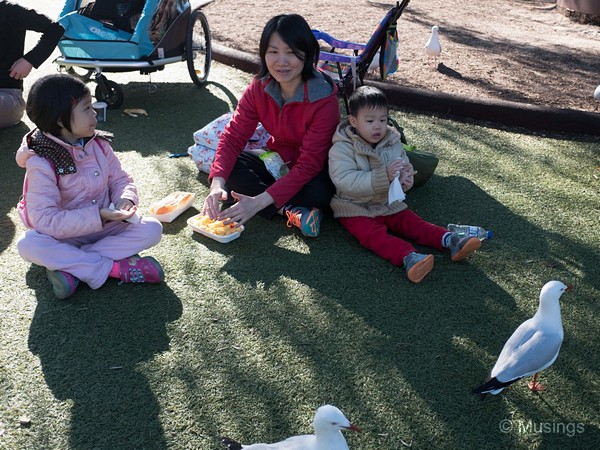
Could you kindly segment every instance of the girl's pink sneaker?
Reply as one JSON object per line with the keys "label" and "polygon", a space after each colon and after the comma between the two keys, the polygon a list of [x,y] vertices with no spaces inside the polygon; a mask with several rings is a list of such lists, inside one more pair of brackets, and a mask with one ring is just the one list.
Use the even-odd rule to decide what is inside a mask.
{"label": "girl's pink sneaker", "polygon": [[120,280],[124,283],[161,283],[164,279],[164,273],[162,268],[158,261],[152,257],[142,257],[135,255],[128,258],[118,261],[120,272]]}

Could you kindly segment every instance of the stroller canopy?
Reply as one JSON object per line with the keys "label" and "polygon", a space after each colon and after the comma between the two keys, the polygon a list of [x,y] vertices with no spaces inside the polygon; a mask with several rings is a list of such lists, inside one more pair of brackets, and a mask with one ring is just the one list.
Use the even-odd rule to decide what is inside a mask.
{"label": "stroller canopy", "polygon": [[[78,0],[67,0],[58,20],[66,30],[58,46],[64,56],[70,58],[109,60],[131,60],[144,59],[150,55],[166,29],[174,19],[174,13],[179,14],[189,7],[189,0],[145,0],[141,12],[139,8],[144,2],[139,0],[97,0],[93,2]],[[129,24],[136,19],[139,13],[139,18],[134,28],[122,25]]]}

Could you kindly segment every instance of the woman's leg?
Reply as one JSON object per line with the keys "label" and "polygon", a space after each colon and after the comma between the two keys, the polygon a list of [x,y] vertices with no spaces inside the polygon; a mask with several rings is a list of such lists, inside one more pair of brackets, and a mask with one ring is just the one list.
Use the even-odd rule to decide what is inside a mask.
{"label": "woman's leg", "polygon": [[0,128],[8,127],[16,124],[20,122],[25,112],[25,103],[22,90],[18,89],[4,89],[0,89]]}
{"label": "woman's leg", "polygon": [[[228,191],[228,200],[224,202],[224,207],[229,207],[235,202],[230,193],[232,190],[239,193],[250,196],[256,196],[262,193],[271,185],[275,182],[275,178],[270,174],[262,160],[256,155],[246,152],[242,152],[238,158],[226,183],[226,187]],[[273,205],[269,205],[257,214],[263,217],[269,219],[277,214],[277,208]]]}
{"label": "woman's leg", "polygon": [[326,167],[314,178],[305,185],[288,203],[293,206],[303,206],[309,208],[316,207],[322,209],[328,208],[331,200],[335,192],[335,187],[330,178],[328,172],[328,168]]}

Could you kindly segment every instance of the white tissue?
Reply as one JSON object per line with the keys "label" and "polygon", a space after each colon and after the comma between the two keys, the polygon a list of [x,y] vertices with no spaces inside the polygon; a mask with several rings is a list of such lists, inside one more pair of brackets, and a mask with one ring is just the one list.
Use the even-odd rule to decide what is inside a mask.
{"label": "white tissue", "polygon": [[392,205],[393,202],[398,201],[403,201],[406,197],[399,180],[399,176],[396,176],[390,185],[388,193],[388,205]]}

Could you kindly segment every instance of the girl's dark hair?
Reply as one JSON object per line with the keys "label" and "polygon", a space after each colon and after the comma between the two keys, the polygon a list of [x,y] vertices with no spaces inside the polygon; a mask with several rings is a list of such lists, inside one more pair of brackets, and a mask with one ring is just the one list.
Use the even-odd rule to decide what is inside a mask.
{"label": "girl's dark hair", "polygon": [[276,32],[281,38],[292,50],[297,57],[305,63],[302,72],[302,79],[305,81],[313,77],[313,71],[318,61],[320,51],[320,47],[317,40],[314,36],[309,25],[303,17],[297,14],[286,14],[276,16],[269,20],[265,26],[262,33],[259,46],[259,52],[261,63],[257,78],[262,78],[269,74],[267,67],[265,57],[272,34]]}
{"label": "girl's dark hair", "polygon": [[378,88],[371,86],[362,86],[353,91],[348,100],[348,114],[355,116],[358,114],[359,109],[364,108],[374,109],[379,108],[384,108],[389,110],[389,105],[385,94]]}
{"label": "girl's dark hair", "polygon": [[37,80],[32,86],[27,98],[26,111],[29,118],[41,131],[49,133],[56,136],[60,136],[61,132],[61,127],[58,122],[60,121],[63,127],[71,132],[71,121],[72,111],[76,104],[84,97],[90,94],[88,87],[80,80],[64,74],[54,74],[45,76]]}

